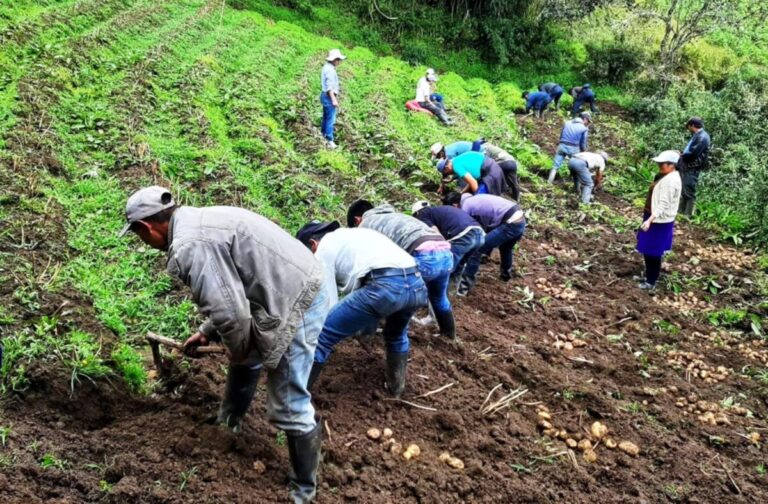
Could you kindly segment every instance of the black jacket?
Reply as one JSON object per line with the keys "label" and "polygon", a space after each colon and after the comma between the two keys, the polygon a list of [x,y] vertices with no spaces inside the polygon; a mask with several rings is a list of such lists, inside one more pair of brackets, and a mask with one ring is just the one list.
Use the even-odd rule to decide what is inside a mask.
{"label": "black jacket", "polygon": [[681,158],[683,168],[696,169],[706,169],[709,165],[709,153],[711,141],[709,134],[703,129],[693,134],[693,135]]}

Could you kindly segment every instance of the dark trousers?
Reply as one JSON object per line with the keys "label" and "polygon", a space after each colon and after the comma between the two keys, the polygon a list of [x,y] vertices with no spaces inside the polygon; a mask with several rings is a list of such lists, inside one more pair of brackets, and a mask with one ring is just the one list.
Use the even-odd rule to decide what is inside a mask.
{"label": "dark trousers", "polygon": [[444,109],[429,102],[419,102],[419,105],[423,108],[430,111],[433,114],[441,121],[445,123],[449,122],[449,119]]}
{"label": "dark trousers", "polygon": [[679,207],[679,212],[689,217],[692,216],[696,197],[696,190],[701,169],[695,168],[682,167],[680,174],[682,181],[682,189]]}
{"label": "dark trousers", "polygon": [[470,287],[474,286],[479,268],[481,263],[481,257],[490,255],[495,248],[499,248],[500,258],[500,268],[502,274],[511,274],[513,270],[513,251],[515,246],[523,236],[525,229],[525,221],[514,223],[504,223],[490,231],[486,236],[484,244],[472,254],[463,273],[462,282]]}
{"label": "dark trousers", "polygon": [[652,256],[648,255],[644,255],[645,264],[646,270],[645,277],[646,275],[646,282],[652,285],[655,285],[660,275],[662,261],[662,257]]}
{"label": "dark trousers", "polygon": [[572,115],[577,115],[581,110],[584,104],[589,104],[591,112],[594,113],[598,111],[596,106],[595,99],[591,97],[586,98],[575,98],[572,111]]}
{"label": "dark trousers", "polygon": [[520,192],[519,180],[517,170],[518,167],[516,161],[511,160],[498,163],[502,170],[511,196],[514,200],[519,202]]}

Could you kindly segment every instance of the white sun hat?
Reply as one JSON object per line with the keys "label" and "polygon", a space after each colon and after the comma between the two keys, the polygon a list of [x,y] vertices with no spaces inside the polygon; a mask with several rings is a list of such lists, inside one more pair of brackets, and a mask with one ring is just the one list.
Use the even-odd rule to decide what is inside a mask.
{"label": "white sun hat", "polygon": [[426,74],[427,80],[435,82],[439,80],[436,73],[434,69],[430,68],[428,68],[426,72]]}
{"label": "white sun hat", "polygon": [[414,215],[422,209],[427,207],[429,206],[429,202],[424,200],[420,200],[412,204],[411,211],[412,214]]}
{"label": "white sun hat", "polygon": [[330,50],[326,59],[328,62],[333,61],[338,59],[342,60],[346,60],[346,56],[342,55],[341,51],[338,49],[334,49]]}
{"label": "white sun hat", "polygon": [[430,148],[430,152],[431,152],[433,158],[436,157],[443,150],[444,146],[442,143],[438,142],[433,144]]}
{"label": "white sun hat", "polygon": [[668,150],[662,152],[652,160],[657,163],[668,163],[677,164],[679,160],[680,156],[678,152],[673,150]]}

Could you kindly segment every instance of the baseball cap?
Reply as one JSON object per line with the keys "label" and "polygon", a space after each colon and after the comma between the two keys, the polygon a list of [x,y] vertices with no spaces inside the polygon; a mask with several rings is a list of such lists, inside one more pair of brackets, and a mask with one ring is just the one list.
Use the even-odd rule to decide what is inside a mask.
{"label": "baseball cap", "polygon": [[655,162],[660,163],[668,163],[677,164],[680,156],[678,152],[673,150],[668,150],[662,152],[652,160]]}
{"label": "baseball cap", "polygon": [[599,151],[598,154],[599,155],[605,160],[609,160],[610,156],[609,155],[606,151]]}
{"label": "baseball cap", "polygon": [[296,238],[309,248],[310,240],[313,236],[323,233],[322,234],[334,231],[341,227],[339,221],[325,222],[313,220],[302,227],[296,234]]}
{"label": "baseball cap", "polygon": [[447,159],[441,159],[437,164],[437,170],[442,173],[444,170],[447,163]]}
{"label": "baseball cap", "polygon": [[122,237],[126,235],[130,229],[133,223],[156,214],[175,205],[171,192],[167,189],[159,186],[151,186],[139,190],[133,193],[129,198],[126,205],[125,212],[127,222],[120,232],[118,236]]}
{"label": "baseball cap", "polygon": [[433,144],[430,148],[430,152],[431,152],[433,158],[435,157],[443,150],[444,146],[442,143],[438,142]]}
{"label": "baseball cap", "polygon": [[427,207],[429,206],[429,202],[424,200],[420,200],[412,204],[411,211],[411,213],[415,215],[417,213],[422,209]]}
{"label": "baseball cap", "polygon": [[327,58],[326,56],[326,61],[333,61],[337,59],[344,60],[346,59],[346,56],[342,55],[341,51],[338,49],[331,49],[329,52]]}
{"label": "baseball cap", "polygon": [[586,111],[580,113],[579,117],[583,120],[585,119],[591,121],[592,117],[590,112]]}

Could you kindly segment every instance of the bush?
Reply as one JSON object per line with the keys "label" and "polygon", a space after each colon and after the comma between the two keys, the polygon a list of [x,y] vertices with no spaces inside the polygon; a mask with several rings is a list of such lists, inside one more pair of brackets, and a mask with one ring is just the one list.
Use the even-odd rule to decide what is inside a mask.
{"label": "bush", "polygon": [[635,76],[644,63],[646,52],[643,48],[634,46],[620,40],[609,40],[611,41],[588,42],[585,46],[588,57],[582,68],[583,73],[591,80],[614,85],[623,84]]}

